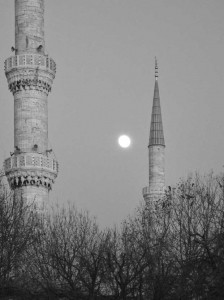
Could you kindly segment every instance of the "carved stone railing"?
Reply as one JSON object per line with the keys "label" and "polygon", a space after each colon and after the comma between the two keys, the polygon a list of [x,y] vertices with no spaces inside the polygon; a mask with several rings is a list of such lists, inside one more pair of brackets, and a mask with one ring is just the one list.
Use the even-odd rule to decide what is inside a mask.
{"label": "carved stone railing", "polygon": [[6,59],[5,64],[5,72],[8,82],[9,90],[14,94],[23,90],[37,90],[48,94],[51,90],[56,71],[56,64],[53,59],[48,57],[44,55],[34,54],[22,54],[13,56]]}
{"label": "carved stone railing", "polygon": [[22,153],[13,156],[5,160],[5,171],[6,173],[13,169],[17,169],[18,168],[22,169],[33,168],[43,169],[50,172],[57,174],[58,170],[58,164],[56,160],[54,159],[41,154],[35,153]]}
{"label": "carved stone railing", "polygon": [[36,153],[22,153],[20,154],[16,154],[11,157],[6,159],[4,163],[4,167],[5,173],[12,188],[20,187],[26,185],[34,185],[38,186],[41,185],[49,189],[51,189],[52,184],[57,176],[58,172],[58,162],[54,159],[45,155],[40,154]]}
{"label": "carved stone railing", "polygon": [[17,55],[10,57],[5,60],[5,73],[9,73],[12,69],[17,68],[26,67],[32,67],[42,69],[47,69],[51,72],[55,74],[56,72],[56,64],[54,60],[48,56],[36,54],[28,53],[30,54],[25,54]]}
{"label": "carved stone railing", "polygon": [[155,194],[164,194],[165,192],[165,188],[159,187],[149,188],[151,187],[147,186],[143,188],[142,191],[143,197],[145,197]]}

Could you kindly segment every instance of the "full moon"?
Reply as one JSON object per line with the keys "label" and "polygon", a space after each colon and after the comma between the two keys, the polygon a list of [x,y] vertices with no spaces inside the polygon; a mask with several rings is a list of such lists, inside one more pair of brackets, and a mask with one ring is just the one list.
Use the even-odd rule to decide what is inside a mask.
{"label": "full moon", "polygon": [[120,147],[124,148],[128,148],[130,146],[131,142],[131,140],[129,136],[125,135],[121,135],[118,139],[118,143],[120,146]]}

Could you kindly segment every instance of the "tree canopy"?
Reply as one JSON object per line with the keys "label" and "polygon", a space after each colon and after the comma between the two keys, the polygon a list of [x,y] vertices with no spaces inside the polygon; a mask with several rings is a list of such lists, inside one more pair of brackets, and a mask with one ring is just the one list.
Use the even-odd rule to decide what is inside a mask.
{"label": "tree canopy", "polygon": [[0,296],[3,299],[34,299],[108,299],[137,300],[224,299],[224,176],[211,173],[205,176],[195,175],[182,180],[173,188],[169,188],[164,198],[140,205],[134,214],[130,216],[121,224],[112,228],[100,229],[95,218],[91,217],[89,213],[80,211],[73,206],[53,209],[44,215],[35,212],[32,207],[15,198],[12,192],[2,191],[0,195]]}

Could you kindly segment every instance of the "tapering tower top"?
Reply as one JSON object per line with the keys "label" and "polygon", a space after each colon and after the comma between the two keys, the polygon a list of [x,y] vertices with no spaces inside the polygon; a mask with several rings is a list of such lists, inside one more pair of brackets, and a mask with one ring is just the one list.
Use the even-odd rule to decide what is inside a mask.
{"label": "tapering tower top", "polygon": [[18,55],[24,53],[33,53],[44,54],[45,43],[44,36],[44,0],[15,0],[15,54]]}
{"label": "tapering tower top", "polygon": [[148,163],[149,171],[149,185],[143,188],[143,196],[145,201],[147,205],[149,205],[150,209],[154,210],[161,199],[162,202],[163,200],[165,188],[165,145],[163,129],[162,118],[160,103],[159,89],[158,80],[158,65],[156,57],[155,60],[155,81],[153,101],[151,120],[150,132],[148,148],[149,164]]}
{"label": "tapering tower top", "polygon": [[164,137],[162,119],[160,103],[159,89],[158,80],[158,65],[157,58],[155,58],[155,83],[154,92],[153,103],[151,119],[150,135],[149,140],[149,144],[148,146],[160,145],[165,146],[165,142]]}
{"label": "tapering tower top", "polygon": [[158,64],[156,56],[155,59],[155,79],[158,80]]}

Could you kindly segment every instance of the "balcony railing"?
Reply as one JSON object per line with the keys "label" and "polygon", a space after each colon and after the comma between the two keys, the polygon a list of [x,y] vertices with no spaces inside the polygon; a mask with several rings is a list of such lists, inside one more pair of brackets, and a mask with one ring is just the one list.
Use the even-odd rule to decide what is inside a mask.
{"label": "balcony railing", "polygon": [[28,53],[30,54],[24,54],[12,56],[5,60],[5,73],[7,73],[13,69],[19,67],[31,67],[43,69],[47,69],[52,72],[56,74],[56,64],[54,60],[48,56],[47,55],[43,55]]}
{"label": "balcony railing", "polygon": [[22,154],[17,154],[12,156],[12,157],[6,159],[4,163],[4,167],[5,171],[6,174],[17,169],[25,170],[28,169],[36,169],[41,170],[48,171],[57,175],[58,171],[58,162],[54,159],[41,154],[35,153],[20,153]]}

